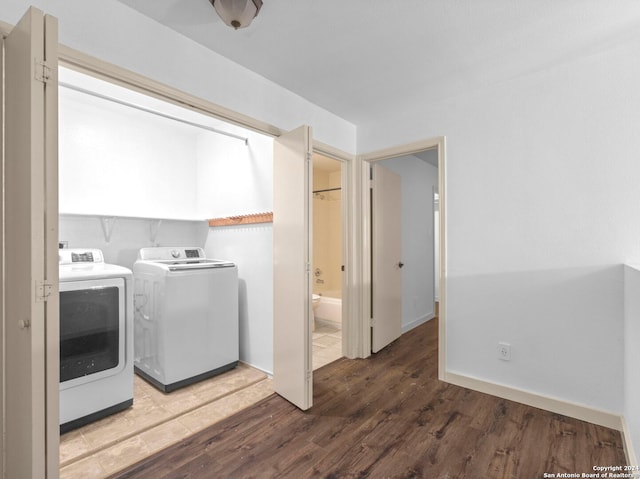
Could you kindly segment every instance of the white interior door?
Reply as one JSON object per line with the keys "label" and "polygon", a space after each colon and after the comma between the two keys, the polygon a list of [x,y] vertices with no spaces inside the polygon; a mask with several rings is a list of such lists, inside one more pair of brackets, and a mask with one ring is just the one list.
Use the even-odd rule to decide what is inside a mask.
{"label": "white interior door", "polygon": [[400,176],[378,164],[373,164],[372,201],[371,209],[372,213],[372,352],[376,353],[396,339],[401,335],[402,323],[402,284],[401,269],[403,265],[401,258],[401,180]]}
{"label": "white interior door", "polygon": [[57,219],[57,20],[31,7],[3,42],[5,79],[4,86],[4,180],[3,257],[4,277],[2,287],[3,294],[5,406],[4,469],[6,477],[25,478],[58,478],[58,445],[59,431],[58,414],[59,369]]}
{"label": "white interior door", "polygon": [[304,411],[312,406],[311,291],[311,207],[312,176],[311,163],[311,129],[307,125],[282,135],[274,141],[274,206],[273,238],[274,250],[274,365],[273,385],[274,391]]}

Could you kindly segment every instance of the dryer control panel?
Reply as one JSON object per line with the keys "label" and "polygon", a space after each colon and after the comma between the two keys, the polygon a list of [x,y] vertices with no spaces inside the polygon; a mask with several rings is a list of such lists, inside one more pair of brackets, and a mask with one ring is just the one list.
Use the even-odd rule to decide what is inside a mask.
{"label": "dryer control panel", "polygon": [[84,249],[74,248],[70,249],[66,248],[59,250],[59,264],[63,265],[67,264],[100,263],[104,263],[104,259],[101,249]]}

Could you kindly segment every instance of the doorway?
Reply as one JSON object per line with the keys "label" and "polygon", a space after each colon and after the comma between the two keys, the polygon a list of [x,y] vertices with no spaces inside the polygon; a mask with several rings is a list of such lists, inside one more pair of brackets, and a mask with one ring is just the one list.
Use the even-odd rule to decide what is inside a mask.
{"label": "doorway", "polygon": [[[364,218],[372,217],[375,222],[375,212],[371,210],[370,191],[370,171],[372,164],[377,163],[395,168],[400,171],[405,170],[406,178],[412,178],[410,174],[411,167],[403,166],[404,162],[413,163],[413,167],[428,166],[435,170],[435,180],[432,185],[422,184],[425,207],[421,210],[414,210],[416,205],[412,203],[409,208],[403,207],[404,220],[402,230],[407,232],[404,236],[403,247],[412,249],[411,257],[431,265],[429,271],[414,270],[414,276],[426,273],[425,280],[430,286],[427,291],[432,308],[430,313],[431,317],[435,317],[435,276],[434,246],[437,241],[439,249],[437,262],[439,271],[438,285],[439,371],[439,377],[442,381],[445,375],[446,341],[446,269],[445,174],[445,137],[439,137],[423,141],[367,154],[361,156],[364,182],[362,201]],[[403,315],[403,333],[431,318],[417,313],[419,306],[420,285],[425,281],[419,281],[416,276],[412,282],[412,287],[403,287],[403,310],[407,310]],[[363,311],[361,335],[365,344],[371,344],[372,293],[369,287],[363,291]],[[371,237],[372,222],[365,222],[362,253],[363,265],[363,277],[372,278],[373,264]],[[407,244],[411,239],[410,231],[416,224],[426,229],[425,238],[430,246],[426,250],[415,245]],[[438,238],[435,242],[433,207],[433,190],[435,186],[438,192]],[[420,188],[419,184],[412,189],[419,192]],[[403,252],[403,263],[408,263]]]}
{"label": "doorway", "polygon": [[343,274],[344,270],[343,249],[343,240],[344,224],[342,190],[343,167],[342,162],[314,152],[313,159],[313,169],[312,214],[313,218],[312,301],[313,324],[312,335],[313,369],[317,369],[342,357]]}

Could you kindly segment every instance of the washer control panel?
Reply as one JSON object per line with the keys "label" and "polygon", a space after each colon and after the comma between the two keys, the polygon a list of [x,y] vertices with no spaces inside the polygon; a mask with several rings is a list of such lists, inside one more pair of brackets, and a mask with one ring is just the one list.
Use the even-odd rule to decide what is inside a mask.
{"label": "washer control panel", "polygon": [[139,251],[138,260],[155,261],[164,261],[175,260],[194,259],[205,258],[205,254],[203,248],[193,247],[182,248],[180,247],[151,247],[147,248],[143,248]]}

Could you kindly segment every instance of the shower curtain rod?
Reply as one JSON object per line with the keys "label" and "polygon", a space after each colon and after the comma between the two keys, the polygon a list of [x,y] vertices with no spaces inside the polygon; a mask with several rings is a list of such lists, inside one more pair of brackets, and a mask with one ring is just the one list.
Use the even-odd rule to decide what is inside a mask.
{"label": "shower curtain rod", "polygon": [[336,187],[338,188],[333,188],[318,190],[311,192],[314,193],[320,193],[325,192],[336,191],[341,190],[341,187]]}
{"label": "shower curtain rod", "polygon": [[248,138],[211,127],[186,120],[151,109],[111,97],[64,82],[58,81],[59,86],[102,99],[139,110],[148,113],[195,127],[243,141],[248,146]]}

